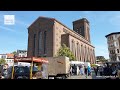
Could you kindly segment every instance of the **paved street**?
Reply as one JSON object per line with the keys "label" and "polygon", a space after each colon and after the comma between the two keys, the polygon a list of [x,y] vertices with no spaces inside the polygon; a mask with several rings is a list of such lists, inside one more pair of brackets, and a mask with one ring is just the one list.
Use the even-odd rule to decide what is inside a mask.
{"label": "paved street", "polygon": [[94,72],[93,70],[91,76],[87,76],[87,77],[84,75],[77,75],[71,76],[67,79],[105,79],[105,77],[100,76],[98,72],[98,76],[96,76]]}
{"label": "paved street", "polygon": [[86,78],[86,76],[84,74],[83,76],[79,75],[74,75],[76,76],[71,76],[67,79],[93,79],[91,78],[93,77],[89,76]]}

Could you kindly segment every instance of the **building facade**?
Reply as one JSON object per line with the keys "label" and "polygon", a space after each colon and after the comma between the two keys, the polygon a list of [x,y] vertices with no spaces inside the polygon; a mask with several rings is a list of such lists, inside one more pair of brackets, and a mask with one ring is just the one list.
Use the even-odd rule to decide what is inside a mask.
{"label": "building facade", "polygon": [[17,50],[16,56],[19,57],[27,57],[27,50]]}
{"label": "building facade", "polygon": [[7,58],[7,54],[0,54],[0,59],[6,59]]}
{"label": "building facade", "polygon": [[50,57],[54,57],[56,56],[58,51],[62,44],[66,44],[66,46],[68,46],[75,56],[78,61],[84,61],[84,62],[88,61],[92,63],[95,63],[95,55],[94,46],[91,45],[90,36],[90,28],[88,20],[85,18],[83,18],[79,20],[73,21],[73,30],[70,29],[66,26],[57,20],[53,18],[41,17],[40,17],[32,23],[28,28],[28,57],[31,56],[40,57],[38,56],[44,57],[42,56]]}
{"label": "building facade", "polygon": [[105,36],[107,39],[108,48],[110,61],[120,61],[120,32],[113,32],[115,33],[111,33]]}
{"label": "building facade", "polygon": [[6,63],[10,66],[14,65],[13,64],[14,58],[14,54],[0,54],[0,60],[1,58],[5,60],[5,64]]}

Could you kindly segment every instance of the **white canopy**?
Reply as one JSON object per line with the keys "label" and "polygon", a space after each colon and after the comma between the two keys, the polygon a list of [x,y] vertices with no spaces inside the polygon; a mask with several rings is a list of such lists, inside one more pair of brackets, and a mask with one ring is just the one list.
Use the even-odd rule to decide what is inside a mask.
{"label": "white canopy", "polygon": [[84,62],[76,61],[72,61],[69,63],[73,64],[78,65],[84,64]]}

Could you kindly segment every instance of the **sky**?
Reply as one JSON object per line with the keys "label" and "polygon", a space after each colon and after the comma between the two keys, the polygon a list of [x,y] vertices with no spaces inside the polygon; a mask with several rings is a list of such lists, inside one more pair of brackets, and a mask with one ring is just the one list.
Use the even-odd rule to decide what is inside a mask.
{"label": "sky", "polygon": [[[95,45],[95,55],[98,56],[103,56],[107,59],[109,58],[107,42],[107,40],[105,36],[106,35],[113,32],[119,32],[120,30],[120,11],[0,11],[0,54],[9,53],[10,53],[17,50],[27,50],[28,38],[28,26],[32,24],[39,16],[49,17],[54,18],[61,22],[71,29],[73,29],[73,27],[72,22],[78,19],[85,18],[87,18],[90,23],[90,33],[91,43],[94,47]],[[8,25],[4,24],[4,15],[14,15],[15,17],[15,24],[11,25]]]}

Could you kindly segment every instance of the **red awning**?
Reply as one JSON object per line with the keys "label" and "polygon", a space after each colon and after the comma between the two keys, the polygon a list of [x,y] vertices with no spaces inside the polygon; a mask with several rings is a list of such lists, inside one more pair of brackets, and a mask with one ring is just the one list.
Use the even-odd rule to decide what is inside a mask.
{"label": "red awning", "polygon": [[33,57],[33,61],[36,62],[49,63],[47,62],[49,61],[44,58],[39,58]]}
{"label": "red awning", "polygon": [[14,62],[27,62],[31,63],[33,59],[33,62],[40,63],[48,63],[48,60],[44,58],[31,57],[15,57]]}

